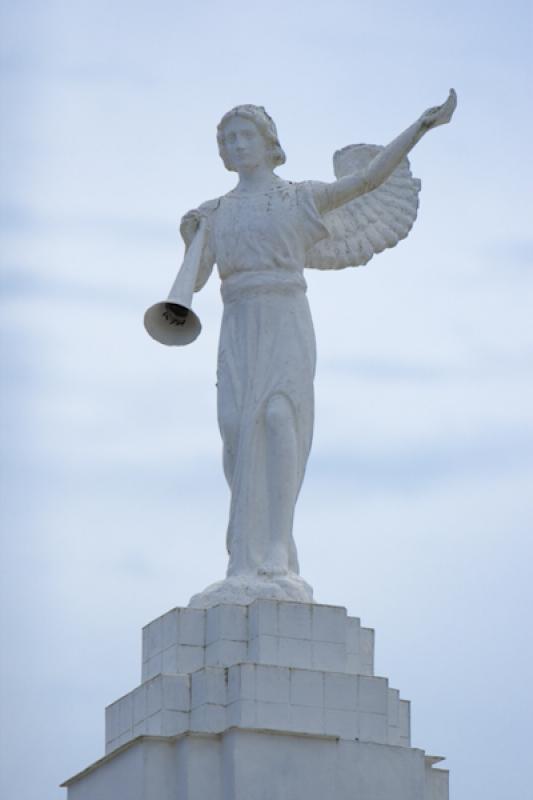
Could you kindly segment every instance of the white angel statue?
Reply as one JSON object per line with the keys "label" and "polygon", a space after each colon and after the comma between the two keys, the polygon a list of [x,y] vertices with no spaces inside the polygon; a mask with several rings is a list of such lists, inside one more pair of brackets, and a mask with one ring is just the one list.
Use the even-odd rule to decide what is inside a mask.
{"label": "white angel statue", "polygon": [[329,183],[310,181],[295,183],[281,179],[273,170],[286,161],[273,121],[262,106],[240,105],[225,114],[217,130],[219,152],[227,170],[238,172],[239,180],[233,191],[190,212],[182,218],[181,232],[187,248],[185,261],[167,301],[149,308],[144,319],[147,331],[165,344],[186,343],[196,337],[200,326],[181,290],[189,282],[193,291],[200,291],[217,263],[224,306],[218,354],[218,418],[223,444],[223,466],[231,494],[227,541],[229,564],[226,578],[193,598],[190,605],[207,606],[226,601],[246,603],[257,597],[312,601],[312,588],[301,578],[292,531],[294,511],[311,447],[314,409],[315,337],[306,292],[304,268],[335,269],[366,264],[374,254],[395,245],[409,233],[416,217],[420,182],[412,177],[406,155],[429,129],[450,122],[458,100],[453,89],[444,104],[430,109],[386,147],[360,144],[347,146],[334,154],[335,181]]}

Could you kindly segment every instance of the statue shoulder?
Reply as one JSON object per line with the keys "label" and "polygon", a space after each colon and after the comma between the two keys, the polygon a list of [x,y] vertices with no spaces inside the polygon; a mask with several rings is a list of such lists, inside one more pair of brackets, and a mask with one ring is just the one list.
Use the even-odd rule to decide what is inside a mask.
{"label": "statue shoulder", "polygon": [[215,211],[219,206],[221,198],[216,198],[211,200],[202,203],[198,208],[198,210],[201,214],[205,214],[209,215]]}
{"label": "statue shoulder", "polygon": [[211,200],[210,200],[203,203],[197,207],[190,210],[183,216],[183,220],[187,217],[210,216],[215,212],[218,207],[220,203],[221,198],[216,198]]}
{"label": "statue shoulder", "polygon": [[181,218],[180,225],[180,233],[187,247],[189,246],[202,218],[207,220],[209,225],[220,202],[220,198],[205,202],[196,208],[190,210]]}

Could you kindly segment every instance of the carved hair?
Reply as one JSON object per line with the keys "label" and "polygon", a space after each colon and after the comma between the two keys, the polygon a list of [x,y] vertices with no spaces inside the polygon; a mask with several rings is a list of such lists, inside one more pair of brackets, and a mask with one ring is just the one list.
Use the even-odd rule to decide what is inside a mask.
{"label": "carved hair", "polygon": [[220,155],[226,168],[231,171],[236,171],[228,161],[225,148],[224,131],[225,124],[232,118],[237,116],[253,122],[269,147],[271,152],[271,162],[273,168],[282,165],[287,160],[279,141],[276,126],[273,120],[262,106],[257,106],[250,104],[245,104],[237,106],[226,113],[222,118],[217,128],[217,140]]}

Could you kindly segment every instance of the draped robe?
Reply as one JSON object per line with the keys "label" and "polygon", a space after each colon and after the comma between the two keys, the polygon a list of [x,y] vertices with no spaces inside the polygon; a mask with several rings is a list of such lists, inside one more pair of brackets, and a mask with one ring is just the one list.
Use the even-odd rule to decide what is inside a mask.
{"label": "draped robe", "polygon": [[[315,339],[303,274],[307,250],[329,234],[315,206],[310,181],[296,184],[283,182],[269,191],[257,193],[232,192],[201,207],[199,212],[207,217],[208,231],[196,289],[203,287],[216,261],[219,270],[224,308],[219,344],[217,374],[218,421],[223,442],[224,472],[231,491],[231,501],[227,537],[229,557],[228,576],[256,574],[265,562],[271,535],[271,510],[276,500],[272,495],[267,473],[269,467],[265,410],[271,398],[280,394],[288,401],[297,449],[297,495],[301,486],[312,441],[314,409],[313,383],[316,359]],[[291,532],[288,555],[290,572],[299,573],[295,544]]]}

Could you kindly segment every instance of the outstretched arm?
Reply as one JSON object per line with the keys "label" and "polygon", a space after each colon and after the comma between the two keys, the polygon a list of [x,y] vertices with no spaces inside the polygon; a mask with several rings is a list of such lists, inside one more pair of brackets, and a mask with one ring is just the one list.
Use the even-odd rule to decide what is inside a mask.
{"label": "outstretched arm", "polygon": [[439,125],[448,123],[451,119],[457,104],[457,97],[455,92],[452,88],[446,101],[442,106],[433,107],[424,112],[418,120],[403,132],[389,144],[371,161],[363,172],[345,176],[332,183],[315,183],[314,199],[319,211],[324,213],[346,203],[367,192],[374,190],[388,178],[401,161],[417,143],[427,131]]}

